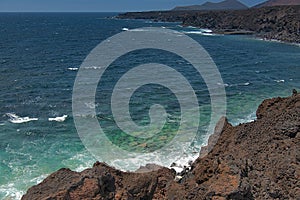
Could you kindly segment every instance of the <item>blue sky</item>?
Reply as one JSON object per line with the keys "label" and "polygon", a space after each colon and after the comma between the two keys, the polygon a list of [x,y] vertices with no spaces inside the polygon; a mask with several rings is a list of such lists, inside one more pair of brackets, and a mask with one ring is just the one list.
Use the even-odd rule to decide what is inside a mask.
{"label": "blue sky", "polygon": [[[0,12],[15,11],[27,12],[30,11],[51,11],[49,12],[71,11],[109,12],[113,11],[117,12],[122,11],[133,11],[156,10],[163,10],[170,9],[178,5],[188,5],[201,4],[207,1],[207,0],[0,0]],[[239,0],[243,3],[249,6],[253,6],[266,0]],[[222,0],[209,0],[211,2],[219,2]]]}

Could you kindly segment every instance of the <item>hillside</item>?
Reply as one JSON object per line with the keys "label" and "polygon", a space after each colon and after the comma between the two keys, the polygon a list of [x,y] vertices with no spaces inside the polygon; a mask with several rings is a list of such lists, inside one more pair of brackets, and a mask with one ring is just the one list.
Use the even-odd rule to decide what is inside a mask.
{"label": "hillside", "polygon": [[212,30],[216,33],[228,34],[241,33],[252,33],[261,38],[279,40],[294,43],[300,43],[300,5],[298,6],[279,6],[271,7],[253,8],[245,10],[221,11],[162,11],[140,12],[125,13],[117,16],[122,19],[148,19],[156,21],[182,22],[182,25],[187,26],[192,26],[202,28],[207,28]]}
{"label": "hillside", "polygon": [[300,0],[269,0],[267,1],[262,3],[255,6],[254,6],[255,8],[268,7],[273,6],[288,5],[300,5]]}
{"label": "hillside", "polygon": [[248,7],[237,0],[224,0],[224,1],[217,3],[207,2],[201,5],[184,6],[176,7],[173,9],[174,11],[187,10],[240,10],[247,9]]}

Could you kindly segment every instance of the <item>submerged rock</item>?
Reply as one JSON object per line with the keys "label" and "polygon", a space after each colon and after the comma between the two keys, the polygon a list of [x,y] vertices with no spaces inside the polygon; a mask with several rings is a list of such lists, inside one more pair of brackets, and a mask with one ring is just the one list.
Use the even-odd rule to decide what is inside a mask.
{"label": "submerged rock", "polygon": [[174,170],[149,164],[146,168],[156,168],[156,171],[145,173],[130,173],[117,170],[103,163],[96,162],[92,168],[79,173],[66,169],[62,169],[50,175],[41,183],[29,189],[22,199],[26,200],[45,199],[192,199],[196,200],[207,199],[296,199],[300,197],[300,155],[299,151],[300,145],[300,94],[294,92],[293,96],[286,98],[275,98],[263,101],[257,111],[257,120],[234,127],[225,119],[225,124],[217,141],[212,137],[211,141],[206,149],[210,150],[198,158],[191,166],[191,170],[182,176],[176,175]]}

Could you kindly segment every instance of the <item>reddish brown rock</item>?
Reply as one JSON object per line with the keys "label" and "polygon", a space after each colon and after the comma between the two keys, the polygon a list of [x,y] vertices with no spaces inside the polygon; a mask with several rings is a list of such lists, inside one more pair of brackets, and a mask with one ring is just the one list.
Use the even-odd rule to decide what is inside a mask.
{"label": "reddish brown rock", "polygon": [[[206,149],[212,150],[204,156],[200,156],[192,165],[192,170],[179,181],[174,181],[175,172],[166,168],[161,168],[156,171],[148,173],[128,173],[119,171],[101,163],[97,163],[91,168],[79,173],[64,169],[59,170],[48,177],[41,183],[29,189],[23,200],[48,199],[171,199],[192,199],[196,200],[207,199],[290,199],[299,199],[300,195],[300,121],[300,94],[294,92],[293,96],[286,98],[275,98],[263,101],[257,111],[257,120],[253,122],[244,124],[234,127],[226,121],[218,139],[214,136]],[[145,168],[155,168],[155,165],[149,165]]]}

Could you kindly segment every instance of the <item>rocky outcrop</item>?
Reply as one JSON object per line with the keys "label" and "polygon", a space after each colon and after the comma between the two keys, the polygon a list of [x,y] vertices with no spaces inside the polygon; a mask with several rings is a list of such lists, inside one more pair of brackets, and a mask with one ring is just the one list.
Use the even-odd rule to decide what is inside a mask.
{"label": "rocky outcrop", "polygon": [[183,25],[189,25],[208,28],[220,33],[232,32],[244,30],[247,31],[251,31],[258,36],[268,39],[274,39],[283,41],[290,42],[300,43],[300,6],[284,6],[280,7],[269,7],[257,9],[251,9],[243,11],[232,11],[200,13],[196,13],[191,17],[187,17],[183,19]]}
{"label": "rocky outcrop", "polygon": [[217,33],[227,33],[231,34],[234,33],[253,33],[260,37],[268,39],[274,39],[294,43],[300,43],[300,6],[277,6],[273,7],[254,8],[246,10],[224,11],[180,11],[150,12],[128,13],[119,15],[119,18],[144,19],[150,19],[156,21],[168,21],[175,22],[173,21],[181,22],[185,26],[192,26],[211,29]]}
{"label": "rocky outcrop", "polygon": [[[68,169],[62,169],[52,174],[41,183],[29,189],[23,200],[48,199],[192,199],[196,200],[209,199],[299,199],[300,194],[300,95],[295,90],[292,96],[285,98],[275,98],[263,101],[257,111],[257,121],[233,126],[224,118],[225,124],[217,141],[213,138],[206,148],[212,150],[204,156],[200,156],[192,165],[192,169],[183,175],[181,179],[174,180],[176,175],[174,171],[167,168],[160,168],[156,171],[145,173],[134,173],[122,172],[112,168],[103,163],[95,163],[93,167],[82,172],[74,172]],[[156,167],[150,164],[148,167]],[[212,146],[213,142],[217,144]]]}

